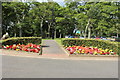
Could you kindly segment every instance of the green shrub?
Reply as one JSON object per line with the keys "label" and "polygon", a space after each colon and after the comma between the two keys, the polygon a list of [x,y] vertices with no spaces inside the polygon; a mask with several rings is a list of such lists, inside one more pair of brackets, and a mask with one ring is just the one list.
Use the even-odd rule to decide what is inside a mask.
{"label": "green shrub", "polygon": [[22,44],[32,43],[35,44],[41,44],[41,37],[12,37],[14,38],[10,38],[3,40],[0,41],[0,42],[2,45],[6,45],[19,44],[19,43]]}
{"label": "green shrub", "polygon": [[120,46],[120,42],[115,42],[103,40],[89,39],[77,39],[73,38],[75,39],[70,38],[68,39],[62,39],[62,45],[67,46],[75,46],[73,45],[78,46],[87,46],[91,47],[89,46],[96,47],[104,49],[108,49],[112,50],[117,53],[120,54],[120,48],[119,44]]}

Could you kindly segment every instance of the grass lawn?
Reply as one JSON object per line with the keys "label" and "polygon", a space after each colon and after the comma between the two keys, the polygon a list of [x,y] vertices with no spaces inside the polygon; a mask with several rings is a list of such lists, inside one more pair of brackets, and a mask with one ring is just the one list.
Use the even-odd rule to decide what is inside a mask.
{"label": "grass lawn", "polygon": [[57,39],[53,39],[61,46],[62,46],[62,40],[61,42],[62,38],[55,38]]}
{"label": "grass lawn", "polygon": [[61,47],[62,43],[62,41],[61,43],[62,38],[57,38],[53,39],[42,39],[42,43],[44,40],[55,40]]}

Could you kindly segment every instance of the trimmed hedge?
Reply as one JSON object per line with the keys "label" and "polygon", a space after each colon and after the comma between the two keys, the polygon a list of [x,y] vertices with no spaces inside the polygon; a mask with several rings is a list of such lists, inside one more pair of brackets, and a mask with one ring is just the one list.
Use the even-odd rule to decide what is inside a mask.
{"label": "trimmed hedge", "polygon": [[105,49],[110,49],[114,51],[115,52],[120,55],[120,42],[115,42],[103,40],[89,39],[77,39],[73,38],[75,39],[70,38],[66,39],[62,39],[62,45],[69,47],[67,46],[75,46],[73,45],[78,46],[89,46],[90,47],[91,46],[100,48]]}
{"label": "trimmed hedge", "polygon": [[1,40],[0,43],[3,45],[7,45],[20,44],[18,43],[23,44],[31,43],[36,44],[41,44],[42,39],[40,38],[42,37],[12,37],[14,38],[10,38],[3,40]]}

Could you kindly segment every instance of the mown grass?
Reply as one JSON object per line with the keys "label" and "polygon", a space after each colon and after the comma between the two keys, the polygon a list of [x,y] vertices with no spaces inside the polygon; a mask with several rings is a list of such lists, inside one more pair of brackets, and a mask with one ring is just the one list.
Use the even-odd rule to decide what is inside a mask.
{"label": "mown grass", "polygon": [[62,38],[57,38],[55,39],[54,39],[61,47],[62,45]]}
{"label": "mown grass", "polygon": [[57,38],[53,39],[42,39],[42,43],[44,40],[55,40],[61,47],[62,43],[62,38]]}

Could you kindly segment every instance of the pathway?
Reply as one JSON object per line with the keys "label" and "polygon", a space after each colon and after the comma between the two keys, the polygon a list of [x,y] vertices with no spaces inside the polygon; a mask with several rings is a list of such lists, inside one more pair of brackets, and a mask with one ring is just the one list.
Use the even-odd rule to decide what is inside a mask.
{"label": "pathway", "polygon": [[48,55],[51,56],[49,55],[54,56],[67,56],[65,52],[58,44],[58,43],[53,40],[44,40],[42,46],[43,44],[43,53],[44,55]]}

